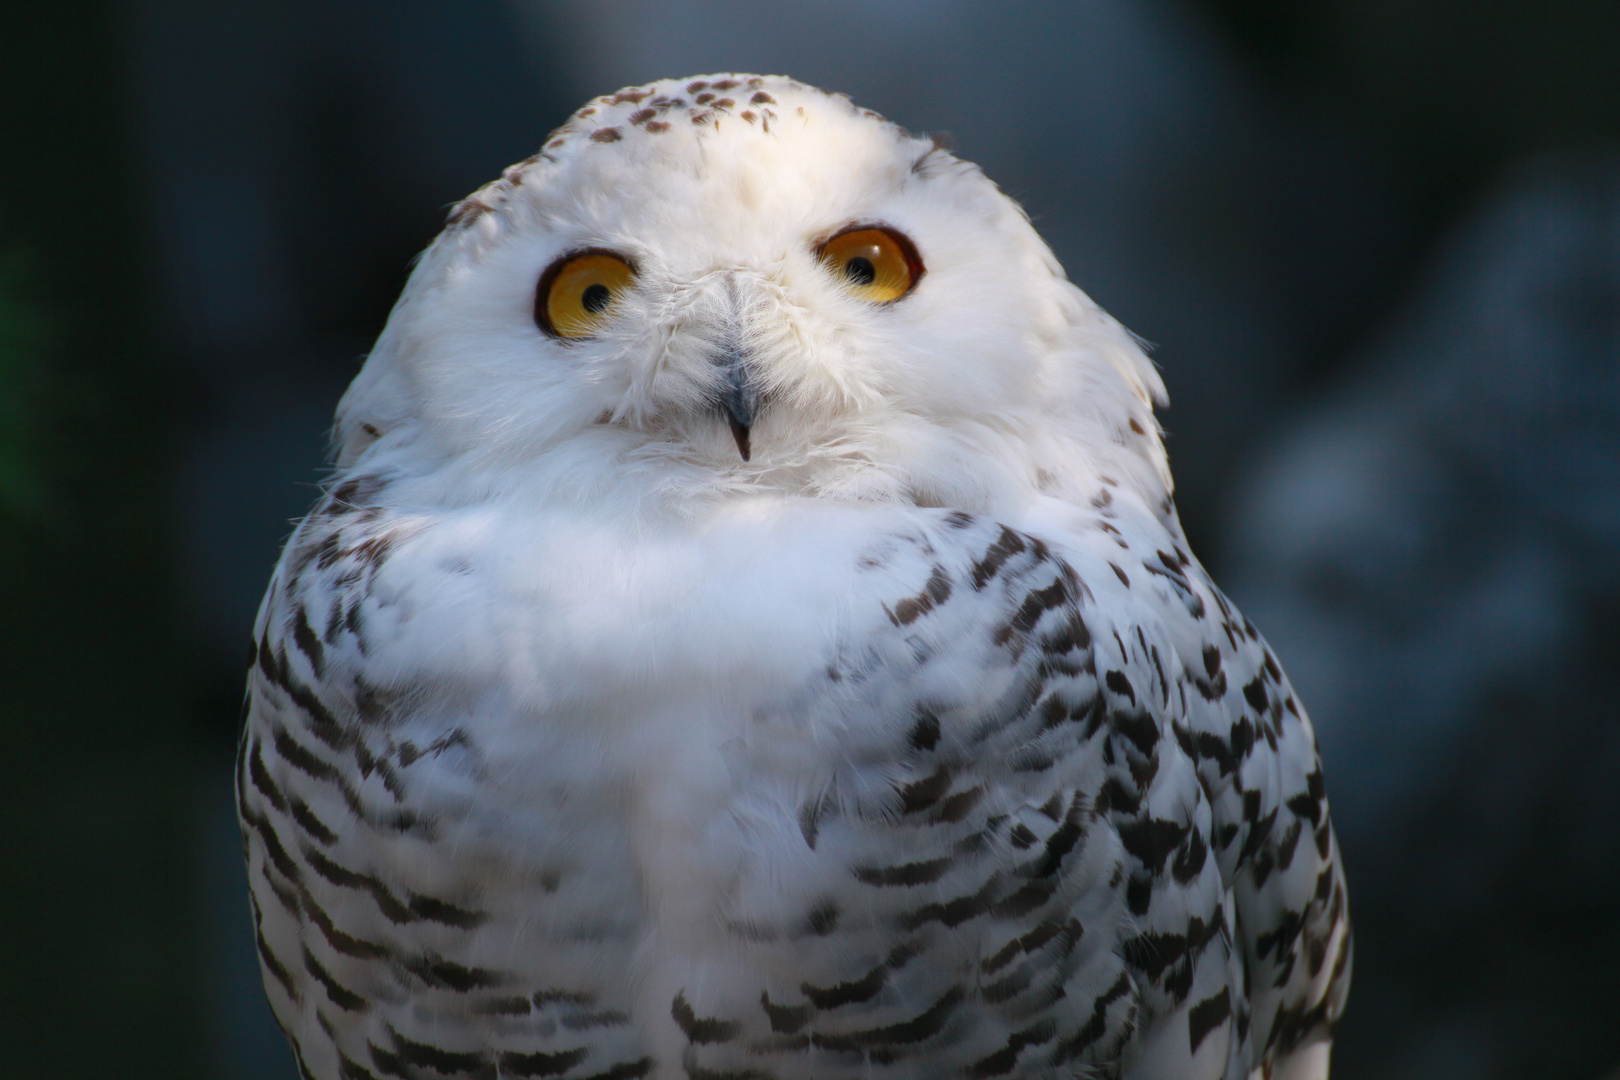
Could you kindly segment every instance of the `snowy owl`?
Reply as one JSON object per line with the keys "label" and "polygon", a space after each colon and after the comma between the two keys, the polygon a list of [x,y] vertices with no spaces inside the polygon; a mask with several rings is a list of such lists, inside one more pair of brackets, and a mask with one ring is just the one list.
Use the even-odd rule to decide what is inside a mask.
{"label": "snowy owl", "polygon": [[1351,966],[1346,896],[1310,724],[1265,642],[1211,583],[1182,538],[1154,407],[1163,387],[1132,337],[1069,282],[1022,212],[974,166],[859,107],[788,79],[733,74],[651,83],[590,101],[528,159],[461,203],[419,264],[337,415],[335,477],[286,546],[259,614],[237,778],[263,981],[306,1077],[784,1080],[1108,1077],[1163,1080],[1323,1077]]}

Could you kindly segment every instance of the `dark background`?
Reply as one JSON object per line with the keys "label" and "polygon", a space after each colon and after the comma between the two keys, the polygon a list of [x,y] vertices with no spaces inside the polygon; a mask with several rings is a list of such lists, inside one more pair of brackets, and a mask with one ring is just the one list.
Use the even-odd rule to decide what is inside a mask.
{"label": "dark background", "polygon": [[249,625],[280,542],[316,492],[330,412],[448,204],[531,152],[580,101],[634,81],[723,70],[781,71],[851,96],[913,129],[953,132],[956,148],[1022,201],[1077,283],[1153,343],[1175,404],[1165,414],[1184,518],[1197,550],[1276,647],[1317,721],[1357,916],[1356,981],[1335,1056],[1335,1078],[1606,1078],[1620,1063],[1620,522],[1620,11],[1611,0],[1080,0],[1064,4],[829,0],[812,4],[383,0],[127,0],[121,3],[5,3],[0,21],[0,829],[0,1077],[282,1078],[293,1074],[258,987],[228,784]]}

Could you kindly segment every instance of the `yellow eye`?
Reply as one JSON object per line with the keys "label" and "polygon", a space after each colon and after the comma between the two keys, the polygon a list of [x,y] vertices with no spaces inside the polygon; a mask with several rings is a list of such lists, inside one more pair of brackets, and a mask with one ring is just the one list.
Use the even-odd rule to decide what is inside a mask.
{"label": "yellow eye", "polygon": [[858,298],[876,304],[887,304],[902,298],[913,289],[925,270],[914,246],[904,235],[886,228],[864,225],[850,228],[826,241],[817,250],[818,257],[840,283]]}
{"label": "yellow eye", "polygon": [[541,329],[552,336],[564,339],[580,339],[593,336],[605,325],[620,294],[632,286],[635,278],[635,269],[627,260],[608,252],[591,250],[568,254],[554,262],[541,277],[536,297],[535,318]]}

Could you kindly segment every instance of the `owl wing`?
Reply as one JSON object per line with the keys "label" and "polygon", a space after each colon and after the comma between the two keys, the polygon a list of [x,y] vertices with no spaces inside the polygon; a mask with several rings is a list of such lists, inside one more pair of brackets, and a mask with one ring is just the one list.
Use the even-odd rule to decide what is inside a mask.
{"label": "owl wing", "polygon": [[1213,851],[1231,898],[1229,913],[1242,957],[1247,993],[1234,1001],[1234,1011],[1257,1075],[1326,1079],[1330,1040],[1349,988],[1351,937],[1344,880],[1311,723],[1267,644],[1178,542],[1145,543],[1128,528],[1110,534],[1117,551],[1117,571],[1145,590],[1163,621],[1175,651],[1175,680],[1183,705],[1171,728],[1180,749],[1194,762],[1213,811]]}
{"label": "owl wing", "polygon": [[552,808],[512,796],[513,769],[503,767],[513,710],[500,696],[495,649],[446,630],[445,611],[488,606],[445,514],[413,515],[385,505],[389,478],[361,475],[329,490],[289,541],[258,616],[236,780],[258,951],[268,997],[308,1079],[583,1076],[636,1080],[654,1069],[624,1004],[610,993],[629,967],[637,924],[637,887],[618,851],[600,844],[600,858],[579,860],[569,883],[583,899],[559,914],[553,901],[566,866],[544,838],[557,832]]}
{"label": "owl wing", "polygon": [[[922,1060],[931,1075],[995,1076],[1112,1075],[1147,1080],[1283,1075],[1325,1075],[1325,1048],[1347,979],[1348,926],[1310,729],[1261,643],[1187,558],[1128,559],[1140,546],[1102,516],[1090,531],[1057,544],[966,513],[933,513],[862,552],[856,594],[881,598],[869,623],[858,619],[824,676],[772,717],[771,745],[793,748],[795,732],[841,731],[840,756],[803,795],[790,836],[777,812],[774,850],[793,856],[760,876],[793,883],[733,912],[751,937],[759,970],[791,973],[762,987],[713,979],[680,998],[691,1024],[682,1059],[706,1075],[843,1075],[842,1067],[905,1077]],[[822,1052],[825,1072],[796,1072],[793,1065],[809,1050]]]}
{"label": "owl wing", "polygon": [[[1112,507],[1104,497],[1087,526],[1050,546],[1037,537],[958,514],[911,542],[913,592],[883,605],[908,652],[890,653],[884,677],[912,688],[902,698],[926,720],[929,748],[906,757],[905,784],[932,784],[942,802],[987,790],[1004,802],[963,835],[991,837],[988,850],[1023,854],[1015,869],[987,859],[988,876],[931,901],[947,907],[980,898],[986,906],[977,1000],[1002,1007],[1004,1039],[968,1070],[986,1076],[1011,1063],[1134,1060],[1126,1075],[1139,1078],[1211,1075],[1326,1077],[1328,1046],[1348,989],[1351,939],[1344,884],[1311,725],[1267,645],[1180,544],[1159,526]],[[1047,941],[1033,928],[1069,927]],[[903,845],[918,860],[920,836]]]}

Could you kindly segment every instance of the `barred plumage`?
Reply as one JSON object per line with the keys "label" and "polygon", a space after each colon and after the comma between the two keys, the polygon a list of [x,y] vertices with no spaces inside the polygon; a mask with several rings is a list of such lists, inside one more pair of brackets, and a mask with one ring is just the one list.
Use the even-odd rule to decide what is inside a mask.
{"label": "barred plumage", "polygon": [[[260,614],[237,779],[266,989],[309,1077],[809,1078],[1326,1076],[1326,1048],[1347,987],[1350,941],[1343,886],[1310,726],[1269,649],[1190,557],[1176,525],[1148,400],[1156,382],[1127,337],[1060,277],[1016,210],[975,173],[839,100],[781,80],[727,75],[600,98],[537,159],[463,206],[416,276],[340,418],[340,475],[289,542]],[[1042,270],[1030,335],[1049,370],[1043,381],[952,401],[861,402],[851,387],[899,399],[894,342],[860,321],[836,330],[843,353],[817,357],[818,333],[849,309],[818,299],[788,258],[755,282],[718,267],[756,265],[734,250],[679,267],[643,250],[627,259],[645,296],[614,296],[616,319],[653,322],[649,346],[604,328],[596,354],[503,330],[504,313],[553,258],[630,242],[611,228],[558,225],[601,204],[559,201],[593,160],[666,137],[651,122],[692,108],[736,114],[741,90],[770,101],[776,134],[744,118],[694,120],[689,142],[723,187],[734,154],[716,124],[748,124],[746,152],[809,153],[862,136],[878,149],[856,162],[915,197],[978,207],[1014,260]],[[859,191],[846,203],[771,220],[810,245],[842,221],[906,224],[931,277],[886,311],[928,315],[929,287],[950,288],[952,246],[897,202]],[[1082,413],[1070,442],[1029,433],[1068,393]],[[987,462],[943,454],[924,421],[979,445]],[[656,210],[671,161],[631,156]],[[453,340],[460,333],[507,336],[499,357]],[[713,379],[720,355],[761,403]],[[456,381],[516,372],[475,400]],[[551,427],[531,437],[516,410],[533,405]]]}

